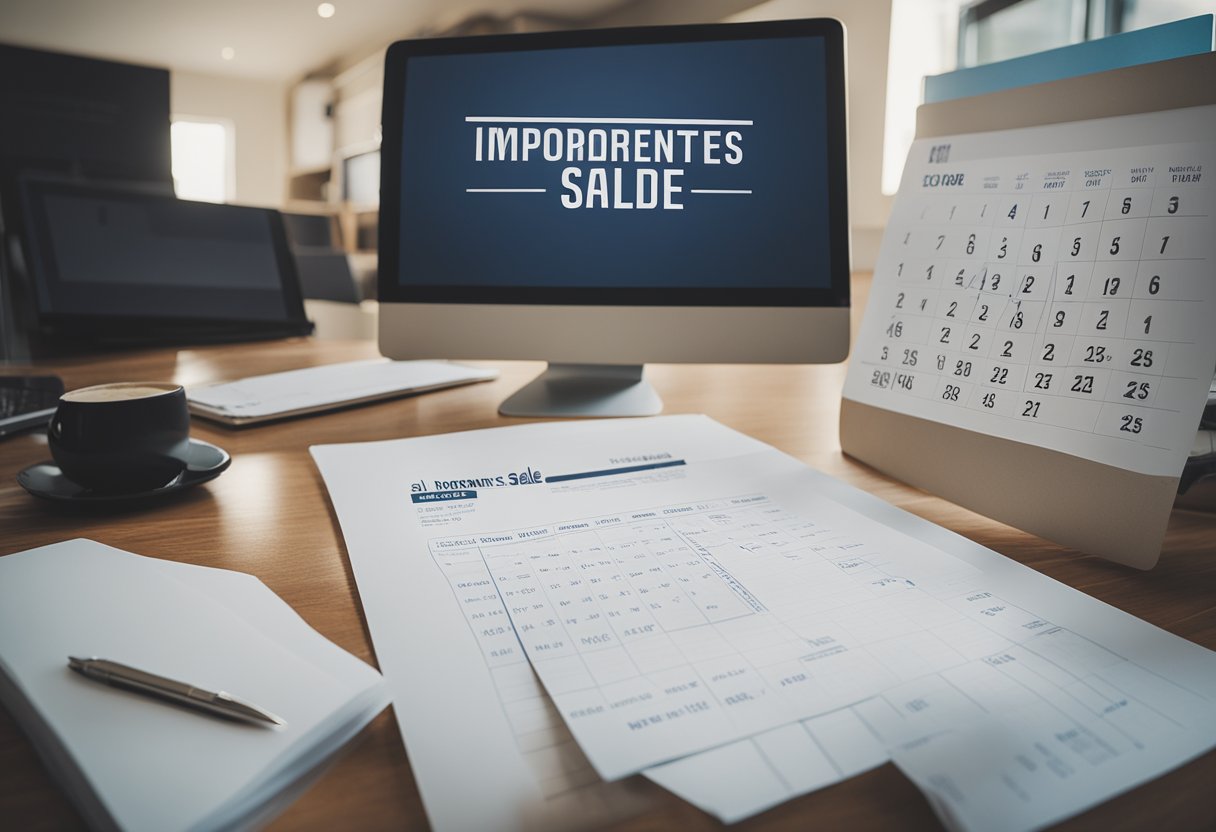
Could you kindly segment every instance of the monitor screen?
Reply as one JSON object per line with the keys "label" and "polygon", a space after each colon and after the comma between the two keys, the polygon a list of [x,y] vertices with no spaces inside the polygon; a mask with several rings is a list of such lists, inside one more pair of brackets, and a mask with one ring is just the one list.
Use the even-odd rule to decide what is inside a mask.
{"label": "monitor screen", "polygon": [[109,322],[118,329],[126,322],[298,323],[306,326],[295,272],[280,214],[267,209],[184,201],[152,192],[42,180],[25,180],[21,186],[26,227],[27,264],[41,320],[75,324],[68,328],[80,332]]}
{"label": "monitor screen", "polygon": [[683,27],[403,42],[392,47],[386,71],[382,224],[381,297],[405,302],[482,303],[779,306],[848,305],[848,280],[841,30],[825,21],[795,21],[778,24]]}

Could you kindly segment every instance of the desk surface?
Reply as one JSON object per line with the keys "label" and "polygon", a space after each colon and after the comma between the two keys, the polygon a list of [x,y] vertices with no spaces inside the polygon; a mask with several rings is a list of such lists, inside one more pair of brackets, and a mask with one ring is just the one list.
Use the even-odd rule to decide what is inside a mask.
{"label": "desk surface", "polygon": [[[21,468],[50,457],[44,435],[29,434],[0,442],[0,555],[83,535],[140,554],[250,572],[258,576],[324,635],[361,658],[375,663],[339,527],[307,449],[311,444],[386,439],[520,423],[496,415],[497,403],[544,368],[537,362],[496,363],[503,373],[498,381],[279,424],[232,431],[195,419],[194,435],[225,447],[234,457],[232,468],[217,480],[163,505],[113,515],[68,513],[26,495],[13,479]],[[701,412],[779,448],[814,466],[1165,629],[1210,648],[1216,648],[1216,515],[1175,511],[1159,566],[1147,574],[1080,555],[891,480],[841,454],[836,428],[845,367],[656,366],[649,367],[646,374],[665,401],[667,414]],[[271,826],[275,829],[425,829],[427,822],[391,710],[377,718],[337,763]],[[36,368],[61,374],[69,388],[125,380],[173,380],[186,385],[374,356],[373,343],[294,340],[273,343],[155,351],[47,362]],[[737,826],[746,830],[838,829],[936,829],[940,826],[915,788],[890,765],[796,800]],[[1215,752],[1064,824],[1068,829],[1216,829]],[[0,711],[0,825],[9,828],[77,828],[83,824],[7,713]],[[651,787],[653,809],[617,828],[630,830],[715,829],[718,822],[656,787]]]}

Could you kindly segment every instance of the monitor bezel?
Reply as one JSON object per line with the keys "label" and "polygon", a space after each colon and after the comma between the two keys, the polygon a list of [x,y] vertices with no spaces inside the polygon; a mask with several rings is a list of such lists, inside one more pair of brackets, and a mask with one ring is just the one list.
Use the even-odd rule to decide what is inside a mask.
{"label": "monitor bezel", "polygon": [[[404,303],[524,304],[528,305],[722,307],[848,307],[850,302],[849,228],[847,202],[847,144],[843,26],[835,20],[826,18],[748,23],[644,27],[408,40],[392,43],[386,54],[382,122],[381,183],[378,285],[380,301]],[[825,47],[829,234],[829,287],[784,288],[560,287],[546,286],[426,285],[401,282],[400,226],[402,137],[408,61],[416,57],[591,47],[768,39],[819,36]]]}

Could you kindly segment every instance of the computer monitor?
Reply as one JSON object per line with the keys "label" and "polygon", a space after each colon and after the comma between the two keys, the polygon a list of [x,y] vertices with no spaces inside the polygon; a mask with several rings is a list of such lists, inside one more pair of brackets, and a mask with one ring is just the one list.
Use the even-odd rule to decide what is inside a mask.
{"label": "computer monitor", "polygon": [[308,334],[314,329],[304,313],[298,276],[280,213],[270,209],[179,200],[154,188],[27,177],[18,180],[25,228],[23,246],[38,332],[54,340],[76,344],[180,343],[240,340]]}
{"label": "computer monitor", "polygon": [[550,361],[548,370],[501,405],[504,415],[645,415],[660,412],[662,402],[641,376],[644,363],[829,363],[845,359],[849,340],[849,281],[843,28],[832,19],[642,28],[402,41],[387,50],[384,94],[379,279],[381,352],[393,358],[536,359]]}
{"label": "computer monitor", "polygon": [[37,171],[78,178],[160,183],[172,194],[170,131],[170,74],[168,70],[0,44],[0,110],[8,127],[0,131],[0,184],[11,189],[19,173]]}

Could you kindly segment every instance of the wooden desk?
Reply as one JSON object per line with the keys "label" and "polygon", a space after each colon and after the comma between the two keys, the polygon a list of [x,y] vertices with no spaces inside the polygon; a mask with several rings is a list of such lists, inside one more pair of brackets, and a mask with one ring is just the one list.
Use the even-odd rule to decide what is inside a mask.
{"label": "wooden desk", "polygon": [[[49,457],[45,437],[31,434],[0,442],[0,555],[83,535],[139,554],[253,572],[325,636],[365,660],[375,663],[343,542],[319,476],[306,450],[312,444],[385,439],[520,423],[496,416],[496,404],[542,369],[539,363],[503,363],[498,381],[269,426],[230,431],[196,419],[194,435],[225,447],[235,458],[230,470],[213,482],[162,505],[119,514],[72,513],[29,497],[14,481],[19,469]],[[841,455],[836,428],[845,367],[653,366],[646,372],[671,413],[703,412],[838,477],[1181,636],[1216,649],[1216,515],[1175,512],[1159,567],[1145,574],[1071,552],[892,481]],[[271,826],[277,829],[424,829],[426,820],[391,711],[378,717],[325,776]],[[315,342],[299,339],[268,344],[153,351],[46,363],[37,369],[60,373],[70,388],[121,380],[173,380],[186,385],[374,356],[373,343]],[[736,827],[743,830],[842,829],[940,829],[923,797],[889,764],[879,769],[784,805]],[[1216,829],[1216,752],[1064,824],[1068,829]],[[73,828],[83,825],[11,719],[0,710],[0,829]],[[635,831],[718,828],[715,820],[652,785],[653,810],[618,827]]]}

